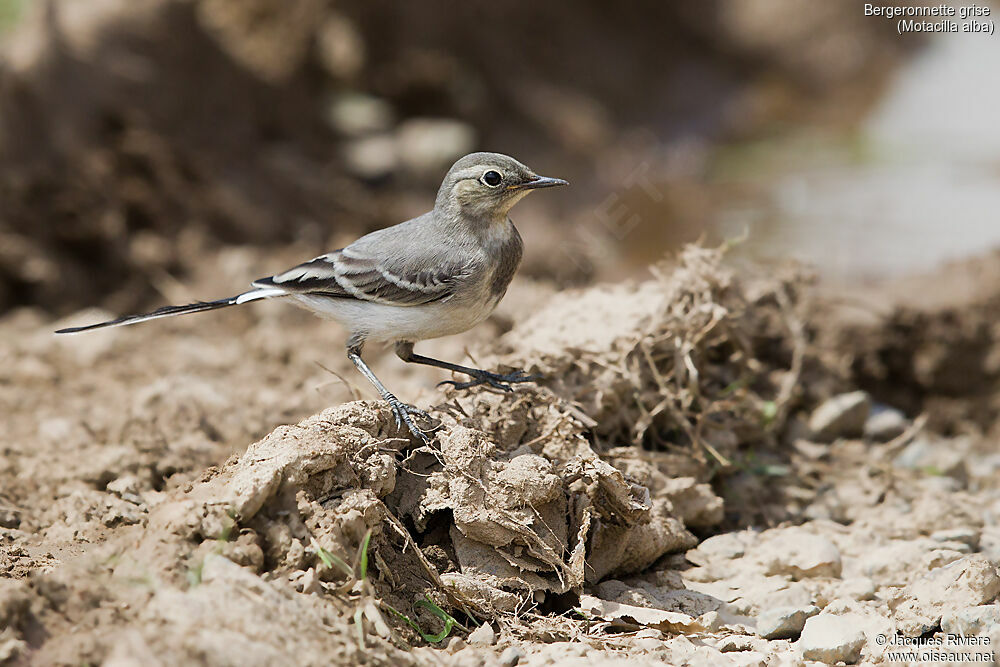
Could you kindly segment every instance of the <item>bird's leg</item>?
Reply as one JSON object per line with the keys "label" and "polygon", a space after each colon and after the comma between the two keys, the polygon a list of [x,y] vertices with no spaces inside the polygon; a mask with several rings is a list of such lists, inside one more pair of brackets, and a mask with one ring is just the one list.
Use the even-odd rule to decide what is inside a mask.
{"label": "bird's leg", "polygon": [[506,391],[513,391],[509,384],[516,383],[538,381],[542,376],[528,375],[524,370],[519,370],[506,374],[501,374],[451,363],[413,353],[413,342],[398,342],[395,347],[397,355],[405,362],[432,366],[468,375],[474,379],[467,382],[445,381],[438,384],[450,384],[459,389],[464,389],[484,384]]}
{"label": "bird's leg", "polygon": [[382,399],[389,403],[395,416],[397,427],[401,427],[404,423],[410,432],[425,443],[430,443],[430,438],[416,426],[411,417],[413,414],[430,419],[430,414],[414,406],[405,403],[401,401],[385,387],[361,357],[362,343],[353,343],[348,346],[348,357],[362,374],[369,380],[379,393]]}

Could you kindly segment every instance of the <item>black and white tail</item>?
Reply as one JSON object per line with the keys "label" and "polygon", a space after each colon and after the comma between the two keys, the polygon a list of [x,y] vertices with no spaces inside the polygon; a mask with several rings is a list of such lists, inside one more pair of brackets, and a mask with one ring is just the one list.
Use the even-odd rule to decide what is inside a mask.
{"label": "black and white tail", "polygon": [[129,325],[151,320],[180,315],[208,311],[241,304],[261,299],[286,295],[284,290],[273,288],[265,288],[252,290],[236,296],[215,301],[203,302],[177,306],[165,306],[148,313],[124,316],[119,318],[95,324],[61,329],[54,333],[58,334],[73,334],[103,328]]}

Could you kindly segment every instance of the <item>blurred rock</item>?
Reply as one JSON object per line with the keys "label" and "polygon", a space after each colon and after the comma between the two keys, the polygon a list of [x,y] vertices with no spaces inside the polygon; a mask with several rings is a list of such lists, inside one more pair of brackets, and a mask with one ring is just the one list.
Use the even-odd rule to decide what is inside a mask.
{"label": "blurred rock", "polygon": [[717,495],[709,484],[698,484],[694,478],[686,477],[666,478],[664,487],[661,492],[671,501],[674,511],[688,527],[710,527],[720,524],[724,517],[724,504],[722,499]]}
{"label": "blurred rock", "polygon": [[328,10],[316,35],[319,62],[332,77],[342,80],[351,80],[356,78],[361,72],[366,60],[366,45],[363,37],[357,30],[354,24],[336,11]]}
{"label": "blurred rock", "polygon": [[642,579],[632,578],[624,582],[616,579],[607,579],[594,587],[595,594],[603,600],[628,605],[682,613],[694,617],[699,617],[718,610],[721,605],[719,600],[698,592],[685,588],[682,582],[667,586],[658,586]]}
{"label": "blurred rock", "polygon": [[867,626],[867,620],[860,615],[848,614],[837,616],[829,614],[821,614],[810,618],[806,622],[797,645],[801,651],[804,658],[832,665],[841,662],[853,664],[859,660],[866,637],[864,631]]}
{"label": "blurred rock", "polygon": [[797,527],[768,531],[767,538],[754,556],[764,565],[767,574],[786,574],[796,579],[823,577],[840,577],[842,567],[840,553],[836,545],[826,537],[809,532]]}
{"label": "blurred rock", "polygon": [[468,636],[467,640],[470,645],[491,646],[496,643],[496,633],[490,623],[486,622],[473,630]]}
{"label": "blurred rock", "polygon": [[390,104],[381,98],[361,93],[348,93],[337,94],[329,103],[327,110],[327,117],[330,124],[335,130],[344,135],[354,137],[367,134],[388,131],[394,121],[394,113]]}
{"label": "blurred rock", "polygon": [[11,628],[3,628],[0,632],[0,664],[14,664],[14,660],[20,657],[28,650],[28,643],[18,638]]}
{"label": "blurred rock", "polygon": [[809,420],[809,427],[815,439],[826,442],[830,442],[839,437],[857,437],[862,435],[871,406],[871,400],[868,394],[862,391],[856,391],[835,396],[827,400],[817,407],[812,413]]}
{"label": "blurred rock", "polygon": [[729,635],[719,640],[715,645],[721,653],[750,651],[755,647],[754,637],[742,635]]}
{"label": "blurred rock", "polygon": [[404,121],[398,126],[396,137],[398,154],[403,165],[413,172],[421,175],[438,177],[459,157],[472,151],[475,145],[476,133],[472,127],[460,121],[446,118],[415,118]]}
{"label": "blurred rock", "polygon": [[971,549],[976,550],[979,545],[981,531],[971,527],[955,527],[957,528],[935,531],[930,535],[931,539],[942,543],[955,542],[966,545]]}
{"label": "blurred rock", "polygon": [[906,587],[901,603],[896,607],[894,616],[899,630],[910,636],[919,636],[937,626],[945,614],[953,614],[960,610],[992,602],[1000,591],[1000,577],[995,566],[980,554],[974,554],[932,570]]}
{"label": "blurred rock", "polygon": [[864,423],[864,435],[867,439],[879,442],[887,442],[902,434],[910,424],[903,413],[892,408],[883,408],[874,411]]}
{"label": "blurred rock", "polygon": [[506,648],[501,654],[499,658],[500,664],[504,667],[515,667],[526,655],[523,649],[520,646],[514,645]]}
{"label": "blurred rock", "polygon": [[971,439],[961,437],[948,439],[926,435],[922,435],[917,437],[898,454],[893,462],[894,466],[923,471],[932,475],[949,477],[962,482],[966,481],[968,455],[971,444]]}
{"label": "blurred rock", "polygon": [[454,654],[465,649],[468,645],[466,641],[460,637],[456,636],[451,636],[446,640],[445,651],[449,654]]}
{"label": "blurred rock", "polygon": [[744,555],[748,544],[756,540],[758,536],[751,533],[730,532],[712,536],[702,541],[696,549],[688,551],[686,555],[687,559],[698,565],[706,565],[710,562],[735,559]]}
{"label": "blurred rock", "polygon": [[5,579],[0,581],[0,627],[12,627],[20,625],[24,616],[28,612],[33,594],[25,581]]}
{"label": "blurred rock", "polygon": [[[642,651],[648,652],[662,649],[665,645],[663,639],[648,635],[643,635],[644,632],[649,632],[649,630],[643,630],[636,634],[635,638],[633,640],[633,646]],[[651,632],[656,632],[662,636],[662,634],[655,630]]]}
{"label": "blurred rock", "polygon": [[994,604],[988,604],[952,610],[944,614],[941,619],[941,630],[946,633],[967,636],[974,636],[986,634],[995,626],[1000,625],[1000,605]]}
{"label": "blurred rock", "polygon": [[757,616],[757,634],[766,639],[795,639],[800,635],[807,619],[819,613],[819,607],[809,606],[804,608],[782,607],[765,610]]}
{"label": "blurred rock", "polygon": [[355,139],[344,145],[343,156],[345,167],[354,175],[365,180],[375,180],[383,178],[397,171],[399,164],[396,142],[390,134],[376,134]]}
{"label": "blurred rock", "polygon": [[999,566],[1000,566],[1000,527],[996,526],[983,527],[980,537],[978,548],[990,561]]}
{"label": "blurred rock", "polygon": [[[940,547],[939,543],[925,537],[914,539],[897,539],[881,546],[876,546],[869,549],[864,560],[860,565],[861,573],[887,586],[903,586],[909,583],[919,571],[917,569],[927,554]],[[956,553],[954,557],[958,558],[962,555]]]}
{"label": "blurred rock", "polygon": [[853,577],[842,580],[834,590],[836,597],[844,597],[860,601],[870,600],[875,596],[876,588],[874,581],[868,577]]}

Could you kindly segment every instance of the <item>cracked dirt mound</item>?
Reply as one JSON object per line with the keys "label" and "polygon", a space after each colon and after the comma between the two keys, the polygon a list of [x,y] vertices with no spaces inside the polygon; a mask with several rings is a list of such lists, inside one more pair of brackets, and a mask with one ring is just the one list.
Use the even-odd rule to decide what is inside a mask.
{"label": "cracked dirt mound", "polygon": [[[246,392],[261,379],[239,375],[232,406],[195,374],[139,393],[131,421],[167,418],[160,431],[139,428],[142,438],[98,456],[124,432],[94,427],[130,404],[112,404],[79,422],[68,412],[88,403],[86,394],[43,428],[52,447],[4,461],[38,479],[4,487],[1,562],[11,576],[0,581],[0,658],[19,664],[273,664],[294,655],[296,664],[508,664],[621,659],[716,664],[770,661],[883,659],[868,634],[878,631],[989,633],[999,583],[1000,533],[992,508],[1000,506],[987,439],[951,439],[900,413],[896,429],[873,430],[868,418],[888,411],[864,395],[832,396],[851,387],[850,366],[824,360],[842,353],[817,332],[836,326],[807,307],[813,293],[796,271],[737,276],[722,266],[721,251],[691,247],[645,282],[538,296],[536,312],[482,348],[482,365],[525,367],[550,379],[511,393],[427,391],[417,403],[429,407],[437,429],[432,447],[414,440],[379,401],[351,401],[275,430],[243,449],[267,399],[306,393],[276,377],[267,398]],[[231,343],[256,355],[252,371],[302,366],[290,350],[306,343],[294,337],[263,354],[278,324],[266,310],[245,317],[245,340]],[[71,372],[27,339],[9,366],[8,390]],[[192,349],[181,324],[170,335],[199,362],[216,355],[212,330]],[[106,341],[78,352],[107,364]],[[877,325],[869,321],[863,341],[878,339]],[[72,392],[99,391],[74,378]]]}
{"label": "cracked dirt mound", "polygon": [[[644,284],[596,288],[556,299],[502,337],[489,364],[525,366],[554,380],[507,395],[487,391],[437,394],[435,445],[418,447],[379,403],[354,402],[325,411],[295,426],[281,427],[220,467],[181,487],[164,492],[125,478],[94,480],[105,487],[111,527],[120,526],[98,550],[70,564],[56,566],[28,588],[19,585],[10,595],[29,595],[12,623],[37,659],[67,659],[62,641],[42,640],[54,615],[68,615],[90,638],[78,659],[139,657],[173,643],[162,638],[177,634],[177,659],[195,657],[199,641],[190,639],[191,618],[220,614],[229,618],[228,632],[240,632],[226,593],[206,594],[201,587],[240,586],[245,577],[258,577],[259,604],[274,597],[295,616],[288,623],[313,624],[317,596],[331,604],[327,613],[350,612],[351,598],[334,594],[345,575],[323,559],[329,553],[349,563],[370,530],[370,579],[376,599],[426,624],[434,618],[413,603],[428,598],[467,623],[489,621],[503,628],[519,627],[519,619],[568,609],[582,588],[606,578],[641,573],[667,554],[683,552],[698,543],[689,526],[704,530],[723,521],[722,501],[706,483],[746,437],[761,443],[773,438],[760,407],[782,394],[779,368],[764,378],[752,367],[753,336],[735,342],[735,331],[765,331],[781,320],[781,307],[772,290],[789,288],[777,280],[751,298],[733,276],[719,267],[721,252],[691,247],[675,268]],[[420,641],[415,632],[390,614],[394,627],[383,650]],[[274,650],[294,649],[284,632],[263,638],[245,626],[247,641],[269,641]],[[119,604],[113,630],[100,609]],[[214,557],[219,555],[247,569],[238,572]],[[731,429],[754,415],[738,439]],[[309,604],[298,610],[295,595],[309,597]],[[207,596],[219,607],[201,610]],[[792,357],[792,344],[777,356]],[[595,317],[614,326],[595,327]]]}

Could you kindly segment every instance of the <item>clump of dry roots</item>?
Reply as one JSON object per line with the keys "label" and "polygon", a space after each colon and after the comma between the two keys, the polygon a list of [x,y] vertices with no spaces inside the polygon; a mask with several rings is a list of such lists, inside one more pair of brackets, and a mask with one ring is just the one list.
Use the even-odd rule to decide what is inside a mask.
{"label": "clump of dry roots", "polygon": [[795,284],[802,276],[791,274],[782,279],[756,280],[747,284],[722,267],[723,250],[688,245],[674,265],[666,263],[653,267],[654,279],[635,285],[598,286],[557,300],[503,339],[511,365],[524,365],[551,378],[554,392],[575,403],[594,420],[594,433],[602,444],[643,446],[652,449],[683,447],[696,456],[703,448],[720,464],[737,445],[759,442],[781,426],[793,398],[792,390],[804,364],[805,338],[794,300]]}
{"label": "clump of dry roots", "polygon": [[[494,362],[542,373],[549,379],[538,387],[519,387],[515,393],[449,391],[431,412],[440,422],[434,446],[423,446],[397,427],[386,405],[356,401],[331,409],[293,426],[281,427],[186,490],[171,494],[150,511],[149,521],[116,562],[110,579],[135,576],[134,564],[140,561],[175,592],[157,592],[133,631],[145,639],[114,648],[128,656],[143,647],[184,646],[191,620],[210,612],[225,617],[263,612],[234,591],[248,575],[269,592],[258,596],[271,617],[302,628],[317,623],[316,598],[356,625],[397,644],[420,642],[412,626],[440,629],[435,607],[471,623],[489,620],[503,624],[556,595],[581,592],[604,578],[643,572],[665,555],[690,549],[697,541],[689,529],[705,530],[723,521],[723,503],[706,481],[742,444],[763,441],[793,397],[787,388],[802,364],[790,285],[773,279],[745,285],[721,267],[722,251],[689,247],[674,267],[658,266],[654,279],[635,285],[602,286],[559,296],[501,339]],[[179,593],[194,571],[214,590],[209,602],[198,592]],[[219,564],[218,555],[246,568],[239,576]]]}

